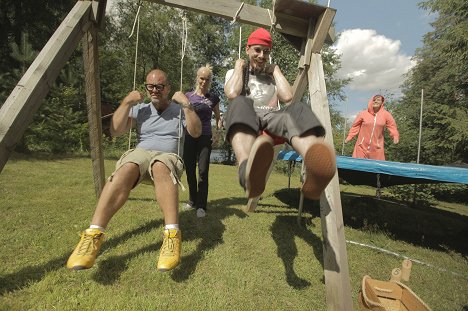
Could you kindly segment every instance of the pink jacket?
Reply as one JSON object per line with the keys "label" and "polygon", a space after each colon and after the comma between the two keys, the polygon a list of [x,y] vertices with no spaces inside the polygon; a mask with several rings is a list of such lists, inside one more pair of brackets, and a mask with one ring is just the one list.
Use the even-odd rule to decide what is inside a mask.
{"label": "pink jacket", "polygon": [[[345,141],[348,142],[359,133],[352,156],[358,158],[363,158],[379,160],[385,160],[384,145],[384,129],[387,128],[391,136],[397,144],[399,138],[399,134],[396,123],[393,118],[390,112],[384,109],[384,102],[376,113],[374,113],[373,105],[373,101],[377,94],[369,100],[367,109],[360,112],[357,116],[350,129],[347,137]],[[385,100],[382,95],[383,103]]]}

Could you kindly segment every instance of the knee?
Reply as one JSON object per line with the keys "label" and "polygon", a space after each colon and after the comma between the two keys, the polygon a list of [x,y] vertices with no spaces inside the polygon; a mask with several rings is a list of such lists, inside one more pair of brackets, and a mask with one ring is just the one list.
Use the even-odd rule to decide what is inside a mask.
{"label": "knee", "polygon": [[152,169],[153,179],[156,180],[163,180],[167,178],[170,178],[170,171],[166,165],[163,163],[158,161],[153,164]]}
{"label": "knee", "polygon": [[126,163],[123,165],[116,171],[111,180],[113,184],[133,186],[137,181],[139,177],[140,174],[138,165],[134,163]]}

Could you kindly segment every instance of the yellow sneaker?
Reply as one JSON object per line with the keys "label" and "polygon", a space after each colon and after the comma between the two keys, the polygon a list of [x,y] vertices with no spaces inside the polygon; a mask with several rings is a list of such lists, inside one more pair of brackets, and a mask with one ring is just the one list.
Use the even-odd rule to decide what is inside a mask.
{"label": "yellow sneaker", "polygon": [[160,252],[159,261],[158,259],[157,269],[162,272],[168,271],[173,269],[178,266],[180,262],[181,242],[181,231],[177,229],[165,229],[164,234],[163,243]]}
{"label": "yellow sneaker", "polygon": [[78,270],[87,269],[93,266],[98,252],[104,239],[104,233],[98,229],[87,229],[81,233],[81,239],[77,246],[69,258],[67,262],[67,269]]}

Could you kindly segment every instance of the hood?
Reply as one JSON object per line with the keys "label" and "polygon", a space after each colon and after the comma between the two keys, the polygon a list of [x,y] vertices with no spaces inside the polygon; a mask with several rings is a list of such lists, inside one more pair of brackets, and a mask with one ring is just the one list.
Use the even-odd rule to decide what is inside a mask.
{"label": "hood", "polygon": [[385,101],[385,99],[383,95],[377,94],[373,96],[372,96],[368,102],[368,112],[372,114],[373,116],[375,113],[374,114],[373,103],[375,97],[380,96],[382,99],[382,103],[379,110],[380,112],[380,109],[383,109]]}

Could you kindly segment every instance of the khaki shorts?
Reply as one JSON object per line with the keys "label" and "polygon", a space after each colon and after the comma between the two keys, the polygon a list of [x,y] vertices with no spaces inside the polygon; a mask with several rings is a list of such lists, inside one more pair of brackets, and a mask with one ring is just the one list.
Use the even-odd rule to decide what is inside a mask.
{"label": "khaki shorts", "polygon": [[180,179],[182,177],[184,166],[182,159],[177,154],[157,151],[150,151],[140,148],[132,149],[125,152],[117,162],[115,170],[107,180],[111,181],[115,173],[126,163],[136,163],[139,167],[140,176],[135,186],[143,181],[154,182],[152,171],[153,164],[158,161],[164,163],[171,173],[171,177],[174,184],[179,184],[184,189]]}

